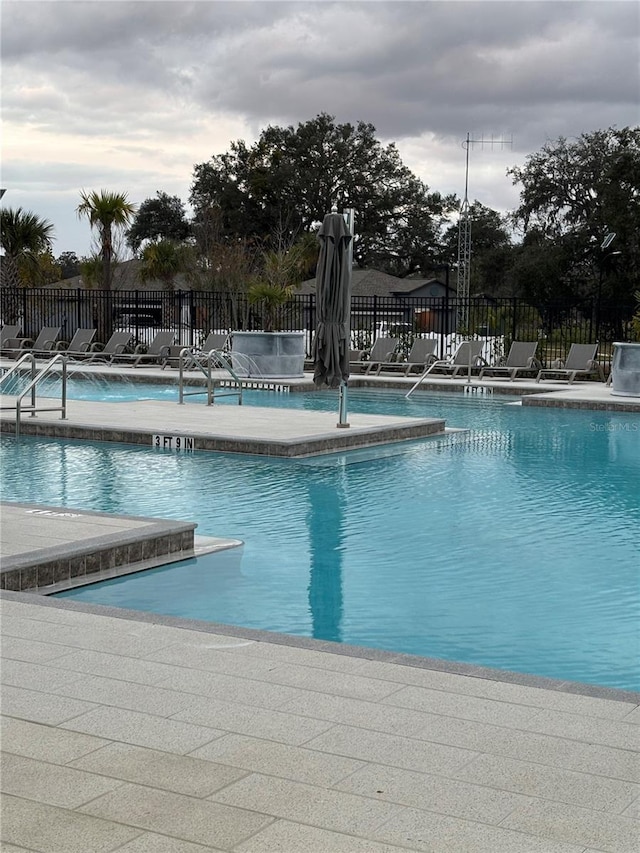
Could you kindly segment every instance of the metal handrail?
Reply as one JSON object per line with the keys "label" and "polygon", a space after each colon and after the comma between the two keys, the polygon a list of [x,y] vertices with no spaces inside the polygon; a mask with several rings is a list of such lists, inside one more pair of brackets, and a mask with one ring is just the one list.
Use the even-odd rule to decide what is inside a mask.
{"label": "metal handrail", "polygon": [[[35,379],[37,372],[36,356],[31,352],[27,352],[8,370],[0,376],[0,388],[5,381],[14,374],[20,373],[19,368],[29,361],[31,365],[31,380]],[[32,389],[32,406],[35,406],[36,395],[35,386]],[[1,409],[13,409],[14,405],[8,407],[2,406]]]}
{"label": "metal handrail", "polygon": [[[197,351],[190,347],[185,347],[180,350],[179,361],[179,404],[184,404],[184,397],[207,393],[207,406],[213,405],[215,395],[212,368],[216,367],[225,370],[232,378],[236,385],[236,389],[218,393],[217,397],[238,395],[238,405],[242,405],[242,384],[240,379],[229,362],[225,353],[217,350],[212,350],[207,353]],[[207,381],[206,391],[199,390],[186,392],[184,388],[184,371],[187,366],[196,367],[203,375]]]}
{"label": "metal handrail", "polygon": [[[409,398],[413,392],[417,389],[426,378],[436,367],[453,364],[453,355],[451,357],[434,361],[431,362],[420,375],[415,383],[405,395],[405,398]],[[468,352],[467,377],[467,382],[470,383],[472,378],[471,371],[473,364],[471,349],[469,345]],[[458,348],[462,345],[463,341]]]}
{"label": "metal handrail", "polygon": [[[67,397],[66,393],[67,383],[67,365],[68,357],[61,353],[58,353],[41,369],[24,390],[16,399],[16,436],[20,436],[20,431],[21,415],[23,411],[31,411],[31,417],[35,417],[37,411],[61,411],[61,419],[66,419],[66,403]],[[36,406],[36,387],[40,380],[44,378],[52,372],[53,368],[56,363],[62,364],[62,372],[61,405],[56,407]],[[31,405],[27,407],[22,406],[23,398],[31,392]]]}

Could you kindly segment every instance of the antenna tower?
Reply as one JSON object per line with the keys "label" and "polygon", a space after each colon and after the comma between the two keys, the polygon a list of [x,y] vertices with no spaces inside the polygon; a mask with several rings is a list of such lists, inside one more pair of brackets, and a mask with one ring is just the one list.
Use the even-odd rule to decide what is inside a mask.
{"label": "antenna tower", "polygon": [[462,145],[466,152],[465,183],[464,199],[461,206],[459,220],[457,286],[459,327],[468,330],[469,320],[469,304],[472,240],[471,235],[471,220],[468,193],[469,169],[469,152],[471,145],[477,144],[483,146],[488,145],[493,146],[498,144],[502,148],[512,145],[512,137],[507,138],[503,137],[496,138],[492,135],[488,140],[483,135],[478,139],[473,139],[468,132],[466,138]]}

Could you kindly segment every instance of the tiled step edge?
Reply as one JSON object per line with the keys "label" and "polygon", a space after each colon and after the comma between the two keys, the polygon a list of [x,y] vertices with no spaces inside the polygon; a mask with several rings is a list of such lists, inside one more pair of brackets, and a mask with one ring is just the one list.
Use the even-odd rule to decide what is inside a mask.
{"label": "tiled step edge", "polygon": [[154,530],[135,530],[84,541],[80,544],[48,550],[44,557],[35,551],[31,556],[27,554],[15,560],[3,560],[4,565],[0,570],[0,589],[19,591],[35,590],[74,579],[109,572],[121,566],[152,561],[158,564],[194,557],[194,532],[197,524],[187,522],[159,522],[151,525]]}

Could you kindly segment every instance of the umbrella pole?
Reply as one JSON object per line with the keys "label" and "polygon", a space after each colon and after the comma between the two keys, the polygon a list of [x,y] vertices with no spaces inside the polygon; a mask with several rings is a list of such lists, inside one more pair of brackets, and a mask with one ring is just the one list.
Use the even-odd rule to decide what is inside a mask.
{"label": "umbrella pole", "polygon": [[[347,259],[349,274],[349,297],[351,292],[351,276],[353,261],[353,246],[354,226],[355,212],[353,208],[347,208],[343,213],[351,238],[348,249]],[[339,393],[339,420],[337,426],[339,428],[348,428],[350,425],[347,420],[347,403],[348,393],[347,384],[344,380],[340,382]],[[349,316],[348,333],[346,347],[350,348],[350,318]]]}
{"label": "umbrella pole", "polygon": [[348,394],[347,389],[347,382],[341,381],[339,388],[339,421],[337,424],[337,428],[348,428],[350,425],[347,420],[347,398]]}

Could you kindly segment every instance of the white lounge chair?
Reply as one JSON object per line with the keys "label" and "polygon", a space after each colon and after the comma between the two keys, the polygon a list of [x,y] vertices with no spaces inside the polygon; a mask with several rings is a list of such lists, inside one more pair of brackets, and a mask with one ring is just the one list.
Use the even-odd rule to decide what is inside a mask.
{"label": "white lounge chair", "polygon": [[605,380],[603,368],[596,360],[598,344],[582,344],[572,343],[566,361],[558,360],[549,368],[541,369],[536,378],[536,383],[547,377],[554,377],[558,379],[567,379],[571,385],[577,376],[587,377],[596,374],[603,383]]}

